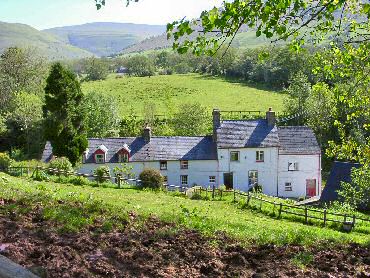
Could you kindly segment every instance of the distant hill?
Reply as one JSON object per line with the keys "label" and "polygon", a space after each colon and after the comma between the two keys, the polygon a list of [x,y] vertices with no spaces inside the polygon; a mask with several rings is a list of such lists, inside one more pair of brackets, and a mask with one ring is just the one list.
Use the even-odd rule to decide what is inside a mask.
{"label": "distant hill", "polygon": [[[152,50],[164,49],[172,47],[173,39],[167,40],[166,32],[158,36],[146,39],[133,45],[126,48],[122,51],[122,54],[136,53],[141,52]],[[232,43],[232,46],[238,48],[254,48],[267,45],[271,42],[265,38],[261,37],[257,38],[254,31],[248,30],[250,31],[243,31],[237,34]],[[190,35],[189,38],[190,40],[195,39],[196,33]]]}
{"label": "distant hill", "polygon": [[52,60],[65,59],[70,59],[88,57],[93,55],[92,53],[73,46],[66,43],[51,34],[39,31],[36,29],[24,24],[10,23],[0,22],[0,54],[7,48],[12,46],[27,47],[35,47],[43,55]]}
{"label": "distant hill", "polygon": [[141,41],[164,33],[166,28],[164,25],[148,25],[142,24],[120,23],[99,22],[97,23],[91,23],[80,25],[61,27],[43,30],[43,32],[57,36],[61,40],[76,47],[86,50],[93,53],[98,56],[107,56],[119,53],[124,49]]}

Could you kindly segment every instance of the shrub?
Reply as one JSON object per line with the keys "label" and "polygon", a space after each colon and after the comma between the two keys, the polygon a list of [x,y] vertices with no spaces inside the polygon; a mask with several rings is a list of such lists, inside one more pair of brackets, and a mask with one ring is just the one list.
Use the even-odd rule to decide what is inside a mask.
{"label": "shrub", "polygon": [[76,176],[78,177],[73,177],[70,179],[70,183],[76,185],[80,186],[85,185],[89,185],[90,183],[90,182],[87,178],[80,176]]}
{"label": "shrub", "polygon": [[54,158],[49,164],[49,167],[55,169],[63,171],[72,171],[73,169],[71,162],[65,157]]}
{"label": "shrub", "polygon": [[159,189],[163,187],[163,183],[164,181],[163,177],[158,170],[154,169],[144,169],[142,173],[140,174],[139,178],[141,181],[141,186],[144,187],[155,189]]}
{"label": "shrub", "polygon": [[13,161],[9,156],[7,153],[0,153],[0,169],[5,169],[9,167],[13,162]]}
{"label": "shrub", "polygon": [[100,166],[94,170],[94,175],[96,175],[95,179],[98,183],[102,183],[110,179],[106,177],[110,177],[110,168],[107,166]]}

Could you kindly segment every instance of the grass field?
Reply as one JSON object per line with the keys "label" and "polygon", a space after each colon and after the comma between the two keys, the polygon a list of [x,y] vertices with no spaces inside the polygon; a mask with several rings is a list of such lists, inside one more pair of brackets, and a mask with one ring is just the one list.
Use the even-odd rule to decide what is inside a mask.
{"label": "grass field", "polygon": [[[47,217],[60,222],[60,228],[66,225],[70,228],[83,226],[93,222],[95,217],[111,220],[126,216],[129,212],[133,212],[145,218],[154,215],[165,221],[172,222],[200,231],[206,234],[213,234],[218,231],[226,232],[230,236],[247,244],[251,243],[264,244],[270,243],[279,245],[290,244],[300,244],[309,246],[316,245],[321,242],[344,243],[355,242],[361,244],[370,244],[368,234],[354,231],[350,233],[344,233],[333,229],[310,226],[282,219],[278,220],[251,210],[242,210],[229,201],[215,201],[193,200],[169,193],[126,189],[101,188],[97,187],[64,185],[51,182],[39,182],[7,176],[0,173],[0,198],[15,200],[22,204],[29,203],[33,206],[37,204],[42,204]],[[13,205],[9,209],[14,211],[18,209]]]}
{"label": "grass field", "polygon": [[160,114],[171,115],[181,103],[192,103],[196,102],[201,104],[209,109],[218,108],[222,110],[257,110],[266,111],[270,106],[277,112],[282,111],[285,95],[281,93],[257,88],[250,85],[232,80],[195,74],[189,74],[185,75],[178,75],[143,77],[122,77],[118,79],[116,75],[112,75],[105,81],[85,82],[82,86],[84,93],[92,91],[99,91],[116,97],[118,101],[121,115],[129,114],[132,108],[137,115],[143,114],[144,107],[148,103],[154,103],[156,108],[156,114]]}

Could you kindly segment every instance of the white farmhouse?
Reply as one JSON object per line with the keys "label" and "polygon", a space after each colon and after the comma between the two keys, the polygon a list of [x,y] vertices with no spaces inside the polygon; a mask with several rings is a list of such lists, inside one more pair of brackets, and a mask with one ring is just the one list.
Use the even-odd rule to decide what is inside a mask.
{"label": "white farmhouse", "polygon": [[[143,136],[137,137],[120,138],[90,139],[88,148],[84,154],[79,172],[90,175],[95,169],[103,164],[108,165],[112,170],[121,163],[128,163],[133,169],[133,173],[137,176],[146,168],[154,168],[159,170],[165,178],[165,182],[172,185],[190,186],[194,185],[211,186],[219,186],[223,184],[230,188],[246,191],[259,184],[265,194],[283,197],[309,197],[321,194],[321,151],[313,132],[310,128],[301,126],[287,127],[276,126],[275,112],[270,109],[266,114],[266,119],[258,120],[221,120],[221,113],[217,108],[213,112],[213,135],[198,137],[162,137],[152,136],[150,127],[144,129]],[[42,159],[46,162],[52,158],[52,151],[50,143],[46,143]]]}

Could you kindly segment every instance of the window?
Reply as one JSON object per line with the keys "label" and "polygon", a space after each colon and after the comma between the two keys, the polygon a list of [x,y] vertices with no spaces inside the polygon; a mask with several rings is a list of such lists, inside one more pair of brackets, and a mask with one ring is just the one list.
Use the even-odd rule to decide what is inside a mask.
{"label": "window", "polygon": [[252,187],[257,185],[258,183],[258,171],[252,170],[253,171],[249,171],[248,176],[248,181],[249,187]]}
{"label": "window", "polygon": [[95,161],[97,164],[101,164],[105,163],[105,155],[103,154],[96,154],[95,157]]}
{"label": "window", "polygon": [[292,191],[292,186],[291,182],[286,182],[285,185],[285,191]]}
{"label": "window", "polygon": [[216,181],[216,177],[214,176],[209,176],[209,183],[215,183]]}
{"label": "window", "polygon": [[288,162],[288,171],[298,171],[299,167],[298,166],[298,162]]}
{"label": "window", "polygon": [[163,176],[163,182],[166,186],[168,183],[168,176]]}
{"label": "window", "polygon": [[160,161],[160,170],[167,170],[167,161]]}
{"label": "window", "polygon": [[264,151],[256,151],[256,162],[264,162]]}
{"label": "window", "polygon": [[119,154],[119,163],[125,163],[129,162],[129,154],[127,153],[121,153],[123,154]]}
{"label": "window", "polygon": [[184,161],[180,161],[180,168],[183,169],[188,169],[188,161],[186,160],[182,160]]}
{"label": "window", "polygon": [[230,153],[230,161],[239,161],[239,151],[233,151],[231,152]]}
{"label": "window", "polygon": [[181,185],[183,186],[187,186],[188,184],[188,176],[186,175],[181,175],[180,177],[181,181]]}

